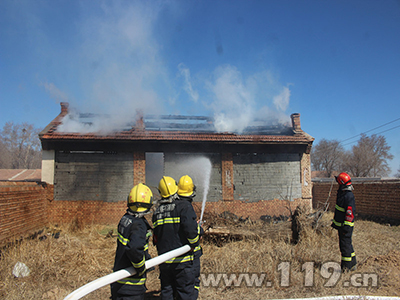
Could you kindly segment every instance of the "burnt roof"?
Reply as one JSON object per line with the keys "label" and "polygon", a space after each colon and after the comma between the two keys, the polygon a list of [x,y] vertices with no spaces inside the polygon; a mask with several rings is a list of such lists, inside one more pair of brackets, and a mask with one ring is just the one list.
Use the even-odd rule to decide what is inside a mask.
{"label": "burnt roof", "polygon": [[[57,130],[63,119],[68,113],[68,103],[61,103],[61,112],[39,135],[42,142],[43,149],[49,148],[48,143],[65,142],[89,141],[96,142],[170,142],[191,143],[202,142],[222,144],[304,144],[311,145],[315,139],[300,129],[300,114],[292,114],[292,126],[276,125],[271,125],[267,126],[257,121],[251,126],[247,127],[241,134],[226,132],[221,133],[215,131],[212,118],[199,116],[183,116],[179,115],[159,116],[152,115],[140,116],[136,122],[132,123],[128,123],[126,127],[119,131],[115,131],[111,133],[91,133],[61,132]],[[80,123],[90,125],[97,116],[93,114],[78,114],[78,119]]]}

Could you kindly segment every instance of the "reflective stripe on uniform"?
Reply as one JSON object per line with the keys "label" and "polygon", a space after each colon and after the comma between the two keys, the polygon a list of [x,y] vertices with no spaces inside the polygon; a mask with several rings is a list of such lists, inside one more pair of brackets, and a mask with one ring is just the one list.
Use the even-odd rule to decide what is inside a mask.
{"label": "reflective stripe on uniform", "polygon": [[157,226],[165,224],[169,224],[180,223],[180,217],[170,217],[168,218],[160,219],[155,221],[153,224],[154,227],[158,227]]}
{"label": "reflective stripe on uniform", "polygon": [[195,243],[199,240],[199,236],[198,234],[195,238],[191,239],[188,238],[189,243],[191,244]]}
{"label": "reflective stripe on uniform", "polygon": [[145,263],[145,256],[143,256],[143,259],[139,262],[138,263],[134,263],[132,262],[133,267],[136,268],[141,268]]}
{"label": "reflective stripe on uniform", "polygon": [[184,256],[176,257],[172,259],[166,261],[165,263],[182,263],[184,262],[193,261],[193,255],[188,255]]}
{"label": "reflective stripe on uniform", "polygon": [[355,252],[351,253],[351,256],[349,257],[343,257],[342,255],[342,261],[351,261],[353,256],[354,258],[355,256]]}
{"label": "reflective stripe on uniform", "polygon": [[352,227],[354,226],[354,222],[344,221],[343,225],[346,225]]}
{"label": "reflective stripe on uniform", "polygon": [[335,207],[338,211],[345,212],[345,208],[343,208],[339,206],[338,207],[337,203]]}
{"label": "reflective stripe on uniform", "polygon": [[121,284],[134,285],[144,285],[146,280],[146,278],[127,278],[129,279],[125,279],[117,281],[117,282]]}
{"label": "reflective stripe on uniform", "polygon": [[147,242],[144,247],[144,251],[147,251],[149,249],[149,245]]}
{"label": "reflective stripe on uniform", "polygon": [[130,240],[129,239],[124,237],[119,233],[118,234],[118,241],[121,242],[125,247]]}
{"label": "reflective stripe on uniform", "polygon": [[340,227],[344,226],[343,225],[343,224],[338,222],[334,220],[331,221],[337,226]]}
{"label": "reflective stripe on uniform", "polygon": [[194,288],[198,290],[200,289],[200,287],[195,285]]}
{"label": "reflective stripe on uniform", "polygon": [[201,250],[201,246],[199,245],[195,247],[193,251],[194,252]]}

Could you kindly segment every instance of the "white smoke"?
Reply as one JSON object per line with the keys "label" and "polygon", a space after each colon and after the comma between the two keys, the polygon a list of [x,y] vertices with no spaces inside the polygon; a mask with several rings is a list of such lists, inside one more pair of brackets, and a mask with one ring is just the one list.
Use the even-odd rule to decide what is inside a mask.
{"label": "white smoke", "polygon": [[[261,118],[271,124],[285,119],[285,111],[289,107],[290,97],[289,87],[282,87],[270,72],[263,72],[244,75],[238,68],[232,65],[217,66],[214,71],[200,70],[192,71],[188,62],[183,62],[178,65],[179,77],[171,76],[166,67],[167,58],[163,50],[160,40],[156,38],[156,27],[163,7],[168,6],[169,2],[154,2],[150,5],[146,2],[134,1],[130,2],[104,2],[99,6],[101,14],[91,14],[90,5],[82,4],[82,19],[75,25],[80,29],[76,47],[71,48],[69,55],[71,63],[70,69],[75,71],[80,86],[70,87],[81,96],[66,98],[74,92],[63,92],[52,83],[42,84],[53,97],[62,101],[69,101],[71,110],[75,109],[80,112],[97,114],[102,117],[83,124],[79,121],[79,115],[71,113],[58,129],[65,132],[108,132],[124,128],[129,123],[135,122],[136,113],[139,109],[144,114],[183,114],[184,104],[197,114],[201,111],[210,111],[215,120],[216,131],[241,133],[256,118]],[[184,99],[178,98],[179,90],[184,90],[188,96]],[[177,87],[174,80],[180,81],[182,85]]]}
{"label": "white smoke", "polygon": [[282,93],[278,95],[273,98],[273,102],[277,110],[282,111],[286,111],[287,108],[289,104],[290,98],[291,93],[288,87],[283,87],[283,89]]}
{"label": "white smoke", "polygon": [[65,92],[62,91],[56,87],[54,83],[44,82],[42,82],[41,85],[44,86],[45,90],[49,93],[50,97],[60,102],[66,102],[68,101],[68,97]]}
{"label": "white smoke", "polygon": [[215,72],[215,81],[209,84],[214,100],[210,106],[214,113],[215,125],[217,131],[222,132],[236,132],[240,133],[257,118],[264,120],[265,124],[286,123],[289,118],[284,113],[289,104],[290,98],[290,91],[288,87],[284,87],[280,94],[273,96],[273,102],[276,108],[272,109],[267,105],[257,106],[257,98],[261,97],[267,101],[269,96],[266,91],[267,89],[270,93],[277,89],[278,85],[270,74],[255,74],[245,79],[236,67],[228,65],[218,68]]}
{"label": "white smoke", "polygon": [[82,3],[82,21],[78,24],[80,37],[77,50],[71,50],[76,62],[71,68],[75,70],[81,86],[77,88],[82,95],[79,101],[70,100],[70,107],[84,113],[88,112],[97,114],[104,117],[91,121],[91,126],[83,124],[81,129],[77,115],[72,114],[64,119],[64,124],[58,129],[71,132],[92,132],[117,130],[130,122],[134,122],[137,110],[141,110],[143,113],[160,114],[163,110],[163,102],[159,95],[161,90],[168,85],[167,73],[163,65],[160,53],[160,47],[154,37],[154,26],[161,8],[158,1],[151,5],[137,1],[127,2],[123,5],[119,2],[111,2],[102,2],[100,15],[91,13],[89,4]]}
{"label": "white smoke", "polygon": [[230,131],[234,131],[241,132],[248,124],[251,121],[253,112],[254,102],[253,96],[251,92],[251,88],[244,82],[241,74],[235,67],[228,65],[216,68],[215,75],[215,81],[210,87],[214,97],[214,101],[210,106],[214,113],[215,125],[216,130],[221,132]]}
{"label": "white smoke", "polygon": [[181,62],[178,66],[181,76],[185,77],[184,78],[184,89],[190,97],[191,100],[195,102],[197,102],[199,98],[199,96],[198,92],[193,89],[191,81],[190,70],[182,63]]}
{"label": "white smoke", "polygon": [[95,115],[88,117],[80,118],[80,113],[74,110],[70,110],[68,114],[64,117],[62,123],[58,126],[57,130],[58,132],[79,133],[94,133],[104,135],[111,133],[115,131],[120,131],[127,127],[126,119],[117,115]]}

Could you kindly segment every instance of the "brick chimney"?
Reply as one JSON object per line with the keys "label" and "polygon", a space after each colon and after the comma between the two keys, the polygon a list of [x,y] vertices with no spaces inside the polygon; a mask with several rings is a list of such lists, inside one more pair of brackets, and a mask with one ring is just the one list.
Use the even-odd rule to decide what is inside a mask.
{"label": "brick chimney", "polygon": [[143,117],[143,111],[141,110],[137,110],[136,113],[136,123],[135,128],[138,129],[144,130],[145,128]]}
{"label": "brick chimney", "polygon": [[60,102],[61,108],[61,113],[65,113],[66,114],[68,113],[69,103],[67,102]]}
{"label": "brick chimney", "polygon": [[302,131],[300,123],[300,113],[293,113],[291,116],[293,130],[296,131]]}

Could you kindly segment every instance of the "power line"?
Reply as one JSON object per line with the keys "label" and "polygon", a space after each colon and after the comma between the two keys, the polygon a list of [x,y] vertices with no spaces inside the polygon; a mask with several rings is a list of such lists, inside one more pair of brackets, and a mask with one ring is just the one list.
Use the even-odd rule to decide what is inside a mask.
{"label": "power line", "polygon": [[[399,120],[400,120],[400,118],[394,120],[379,126],[364,132],[356,135],[354,136],[341,141],[339,142],[342,143],[352,139],[372,131],[380,128],[395,122]],[[394,129],[400,127],[400,125],[395,127],[394,127],[390,129],[383,131],[379,133],[376,134],[378,134]],[[347,143],[342,146],[344,146],[355,142],[353,141],[354,142]]]}
{"label": "power line", "polygon": [[[376,135],[392,130],[400,127],[400,125],[393,127],[389,129],[382,131],[378,133],[376,133]],[[341,146],[343,146],[349,145],[356,142],[358,141],[354,141],[347,143]],[[379,127],[377,128],[379,128],[383,126],[385,125],[383,125]],[[367,132],[369,132],[368,130]]]}
{"label": "power line", "polygon": [[352,139],[361,135],[372,131],[378,129],[387,125],[395,122],[399,120],[400,120],[400,118],[394,120],[379,126],[365,132],[349,138],[341,141],[340,143],[341,143],[348,140]]}

